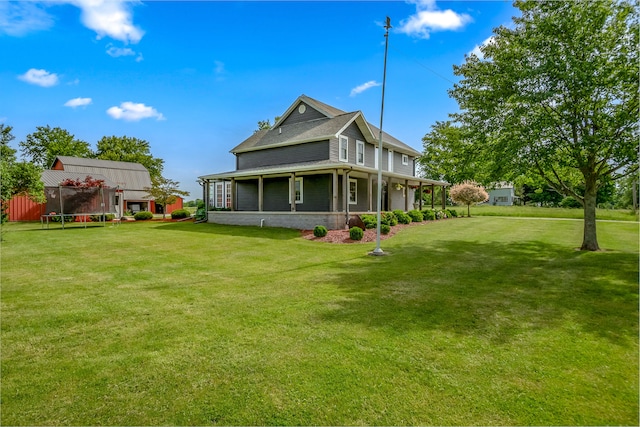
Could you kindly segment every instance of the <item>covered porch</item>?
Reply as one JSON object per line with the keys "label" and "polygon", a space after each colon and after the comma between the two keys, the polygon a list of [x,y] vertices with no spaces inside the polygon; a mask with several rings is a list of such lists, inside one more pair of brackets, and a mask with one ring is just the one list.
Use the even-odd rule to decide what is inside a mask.
{"label": "covered porch", "polygon": [[[200,177],[199,181],[203,188],[203,196],[207,209],[207,218],[209,222],[233,225],[248,225],[271,226],[305,229],[312,228],[316,225],[323,225],[330,229],[343,229],[351,215],[377,212],[378,170],[370,168],[340,164],[322,165],[315,164],[273,168],[243,170]],[[444,210],[446,202],[446,192],[442,191],[441,201],[434,198],[436,185],[445,189],[448,183],[383,171],[382,180],[382,211],[399,209],[404,211],[434,207],[439,202]],[[423,193],[431,193],[430,203],[423,202]]]}

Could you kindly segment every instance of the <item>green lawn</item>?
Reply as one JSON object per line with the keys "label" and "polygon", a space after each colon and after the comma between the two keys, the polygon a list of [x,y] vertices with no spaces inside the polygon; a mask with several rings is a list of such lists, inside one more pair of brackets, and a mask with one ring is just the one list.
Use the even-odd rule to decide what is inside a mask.
{"label": "green lawn", "polygon": [[[569,218],[580,219],[584,218],[583,209],[571,208],[558,208],[527,206],[495,206],[487,204],[471,205],[471,216],[504,216],[527,217],[564,218]],[[630,210],[620,209],[596,209],[596,216],[598,220],[637,221],[640,219],[638,211],[634,212]],[[466,215],[467,211],[466,206],[453,206],[460,213]]]}
{"label": "green lawn", "polygon": [[117,226],[41,230],[39,224],[9,224],[5,229],[1,258],[1,425],[612,425],[638,425],[638,287],[639,225],[633,222],[600,222],[598,229],[601,252],[585,253],[575,250],[581,243],[582,221],[478,217],[432,222],[409,228],[382,242],[387,257],[367,256],[373,244],[335,245],[305,240],[292,230],[185,223],[127,223]]}

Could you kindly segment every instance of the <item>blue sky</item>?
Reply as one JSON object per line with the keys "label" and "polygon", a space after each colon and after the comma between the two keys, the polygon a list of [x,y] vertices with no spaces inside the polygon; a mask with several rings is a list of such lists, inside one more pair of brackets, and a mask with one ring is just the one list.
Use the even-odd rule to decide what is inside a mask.
{"label": "blue sky", "polygon": [[181,182],[181,188],[191,192],[190,200],[202,195],[196,180],[200,175],[234,170],[236,161],[229,150],[254,133],[258,121],[280,116],[301,93],[346,111],[361,110],[369,122],[379,126],[384,50],[384,17],[391,17],[385,96],[384,130],[422,152],[422,138],[433,124],[458,108],[447,92],[456,80],[451,67],[464,62],[464,57],[489,39],[495,26],[508,25],[517,11],[509,1],[243,1],[159,1],[145,2],[112,0],[0,1],[0,122],[13,127],[14,148],[39,126],[61,127],[93,147],[104,136],[129,136],[149,141],[153,155],[165,159],[164,176]]}

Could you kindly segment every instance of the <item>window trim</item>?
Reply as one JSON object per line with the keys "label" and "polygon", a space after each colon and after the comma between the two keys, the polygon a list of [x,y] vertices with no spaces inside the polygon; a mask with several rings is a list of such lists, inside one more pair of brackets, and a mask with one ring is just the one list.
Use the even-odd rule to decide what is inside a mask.
{"label": "window trim", "polygon": [[224,206],[225,200],[224,193],[225,185],[224,181],[217,181],[215,182],[214,191],[214,201],[215,199],[214,207],[217,208],[223,208]]}
{"label": "window trim", "polygon": [[[302,204],[303,202],[303,187],[304,189],[303,182],[303,177],[296,177],[295,179],[295,183],[300,183],[300,198],[298,201],[297,197],[295,203],[298,204]],[[289,197],[288,195],[289,204],[291,204],[291,177],[289,180]]]}
{"label": "window trim", "polygon": [[388,154],[387,165],[388,172],[394,172],[394,151],[392,150],[388,150]]}
{"label": "window trim", "polygon": [[[357,205],[358,185],[357,179],[351,178],[349,178],[348,183],[349,184],[348,188],[349,192],[348,203],[351,205]],[[351,188],[351,183],[355,184],[355,192],[354,194],[356,199],[352,200],[351,195],[352,195]]]}
{"label": "window trim", "polygon": [[402,154],[402,164],[404,165],[408,165],[409,163],[409,156],[406,154]]}
{"label": "window trim", "polygon": [[[346,162],[348,162],[349,141],[348,137],[340,135],[339,138],[338,149],[339,147],[339,161]],[[343,140],[345,145],[343,150]],[[343,153],[344,152],[345,156],[343,158]]]}
{"label": "window trim", "polygon": [[[365,163],[365,145],[363,141],[357,140],[356,141],[356,164],[359,165],[364,165]],[[362,156],[362,160],[360,160],[359,155],[361,151]]]}

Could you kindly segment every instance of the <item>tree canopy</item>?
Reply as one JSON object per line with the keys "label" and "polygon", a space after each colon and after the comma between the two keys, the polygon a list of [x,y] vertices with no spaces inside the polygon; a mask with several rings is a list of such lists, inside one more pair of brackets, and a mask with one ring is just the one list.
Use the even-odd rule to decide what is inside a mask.
{"label": "tree canopy", "polygon": [[150,143],[144,140],[133,137],[121,136],[123,137],[111,136],[104,136],[97,144],[97,149],[95,155],[96,159],[139,163],[146,167],[152,178],[160,178],[164,165],[164,160],[153,156],[150,150]]}
{"label": "tree canopy", "polygon": [[187,196],[191,193],[179,189],[179,182],[160,176],[152,178],[152,187],[147,187],[144,189],[149,195],[155,199],[155,203],[163,207],[163,219],[166,215],[166,206],[176,202],[178,196]]}
{"label": "tree canopy", "polygon": [[10,147],[9,144],[14,138],[12,131],[12,127],[0,123],[0,222],[4,223],[7,219],[8,202],[16,195],[26,194],[33,200],[37,202],[44,202],[44,188],[41,178],[41,169],[32,163],[23,161],[18,162],[16,158],[16,150]]}
{"label": "tree canopy", "polygon": [[19,143],[23,157],[41,168],[45,169],[50,168],[57,155],[80,157],[92,157],[93,153],[88,143],[77,139],[66,130],[58,127],[52,128],[49,125],[45,126],[38,126],[34,132],[26,136],[26,140]]}
{"label": "tree canopy", "polygon": [[462,78],[449,93],[459,104],[460,112],[451,116],[461,125],[477,147],[490,175],[498,180],[508,179],[534,170],[554,189],[579,201],[584,208],[583,250],[598,250],[595,215],[597,191],[604,183],[638,172],[638,41],[639,37],[638,16],[634,5],[627,1],[605,0],[570,2],[519,0],[514,3],[523,15],[513,19],[513,27],[502,26],[494,30],[493,38],[481,48],[483,59],[471,53],[462,66],[454,66],[454,73]]}
{"label": "tree canopy", "polygon": [[470,217],[470,205],[474,203],[481,203],[488,200],[489,196],[484,187],[473,181],[468,180],[459,184],[453,185],[450,190],[450,197],[455,203],[467,205],[468,211],[466,216]]}

